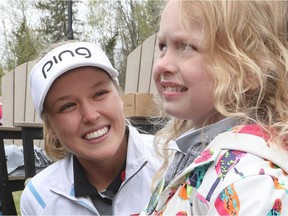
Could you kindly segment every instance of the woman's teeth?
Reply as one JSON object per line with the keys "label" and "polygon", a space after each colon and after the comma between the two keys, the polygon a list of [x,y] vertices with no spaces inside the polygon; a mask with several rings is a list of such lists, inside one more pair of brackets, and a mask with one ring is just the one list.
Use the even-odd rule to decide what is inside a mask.
{"label": "woman's teeth", "polygon": [[97,138],[102,136],[108,132],[108,127],[105,127],[97,131],[90,133],[85,136],[85,138],[89,140]]}

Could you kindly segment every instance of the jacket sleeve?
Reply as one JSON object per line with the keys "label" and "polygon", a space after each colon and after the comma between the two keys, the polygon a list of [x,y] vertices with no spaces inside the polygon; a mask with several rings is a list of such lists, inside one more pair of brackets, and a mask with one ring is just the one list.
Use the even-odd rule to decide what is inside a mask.
{"label": "jacket sleeve", "polygon": [[216,195],[213,199],[210,206],[209,205],[208,215],[267,215],[288,214],[287,209],[283,209],[284,205],[286,208],[286,203],[288,202],[286,189],[280,185],[274,177],[269,175],[256,175],[252,176],[246,177],[227,186]]}
{"label": "jacket sleeve", "polygon": [[41,215],[41,212],[43,212],[43,209],[42,209],[40,204],[37,201],[30,188],[29,189],[29,185],[31,188],[32,184],[30,181],[23,191],[21,195],[20,203],[20,207],[21,215]]}

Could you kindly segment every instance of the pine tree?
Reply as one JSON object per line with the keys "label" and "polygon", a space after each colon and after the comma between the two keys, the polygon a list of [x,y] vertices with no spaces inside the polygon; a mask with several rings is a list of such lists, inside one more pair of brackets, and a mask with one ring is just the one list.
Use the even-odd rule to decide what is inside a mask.
{"label": "pine tree", "polygon": [[[67,1],[59,0],[42,0],[40,1],[35,1],[35,7],[41,11],[40,26],[38,30],[41,34],[45,44],[47,44],[63,40],[67,38],[68,22],[68,5]],[[72,10],[73,15],[77,13],[76,5],[78,2],[73,0],[73,12]],[[72,16],[73,18],[73,23],[78,25],[82,23],[74,17],[76,16]],[[77,32],[72,33],[77,36]]]}
{"label": "pine tree", "polygon": [[39,42],[37,42],[37,40],[33,38],[30,31],[31,31],[27,25],[25,16],[23,20],[20,24],[19,28],[11,32],[15,36],[15,40],[11,48],[15,56],[16,66],[26,62],[32,60],[36,59],[39,53]]}
{"label": "pine tree", "polygon": [[41,49],[40,43],[37,38],[37,32],[34,31],[32,22],[31,21],[31,17],[33,9],[28,1],[24,0],[8,0],[6,7],[1,8],[2,15],[6,16],[10,22],[5,22],[2,19],[3,37],[3,43],[1,44],[1,48],[4,52],[2,54],[2,67],[3,71],[7,73],[12,70],[17,66],[25,62],[35,59]]}

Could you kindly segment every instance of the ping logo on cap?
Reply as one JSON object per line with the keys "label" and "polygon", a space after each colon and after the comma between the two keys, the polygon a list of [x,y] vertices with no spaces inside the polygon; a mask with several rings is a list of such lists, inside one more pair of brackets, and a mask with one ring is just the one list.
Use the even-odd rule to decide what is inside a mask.
{"label": "ping logo on cap", "polygon": [[71,43],[67,43],[56,47],[51,50],[35,64],[30,73],[30,84],[31,92],[35,108],[41,119],[42,119],[43,109],[43,104],[47,94],[51,86],[56,79],[63,74],[76,68],[85,67],[95,67],[103,69],[111,78],[119,86],[118,74],[119,75],[118,71],[114,69],[109,59],[102,49],[96,45],[92,43],[86,42],[73,42]]}
{"label": "ping logo on cap", "polygon": [[[58,54],[58,56],[54,55],[51,60],[49,60],[46,62],[44,64],[42,68],[42,73],[45,79],[47,78],[47,72],[49,72],[52,68],[55,65],[53,64],[58,64],[58,62],[61,62],[64,57],[65,59],[65,55],[67,56],[68,55],[72,57],[77,56],[82,56],[86,58],[91,58],[91,53],[89,49],[85,47],[77,47],[73,53],[73,50],[68,49],[63,51]],[[68,54],[65,54],[66,52]],[[63,54],[64,56],[62,56]]]}

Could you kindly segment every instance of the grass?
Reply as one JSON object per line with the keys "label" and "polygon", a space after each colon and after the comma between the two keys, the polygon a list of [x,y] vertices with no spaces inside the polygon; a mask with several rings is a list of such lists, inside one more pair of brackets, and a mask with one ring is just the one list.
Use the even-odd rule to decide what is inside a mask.
{"label": "grass", "polygon": [[20,210],[20,199],[22,192],[23,191],[15,191],[17,192],[13,192],[13,196],[16,209],[17,213],[17,215],[21,215]]}

